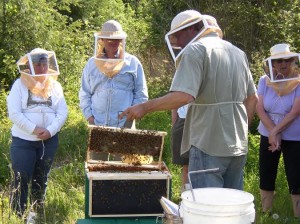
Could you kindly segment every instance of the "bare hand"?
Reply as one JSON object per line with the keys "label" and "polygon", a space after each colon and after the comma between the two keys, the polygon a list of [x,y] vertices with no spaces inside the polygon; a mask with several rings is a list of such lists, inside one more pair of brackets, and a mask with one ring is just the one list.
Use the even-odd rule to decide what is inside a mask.
{"label": "bare hand", "polygon": [[139,104],[132,106],[128,108],[119,115],[119,119],[121,119],[125,116],[126,116],[126,120],[131,121],[136,120],[134,119],[139,119],[141,118],[147,113],[146,108],[144,105],[145,104]]}
{"label": "bare hand", "polygon": [[36,127],[33,132],[36,136],[42,140],[46,140],[50,138],[51,136],[50,132],[46,129],[44,128]]}
{"label": "bare hand", "polygon": [[90,125],[95,125],[94,119],[95,121],[94,116],[92,116],[87,119],[87,120]]}
{"label": "bare hand", "polygon": [[270,145],[268,149],[269,150],[273,152],[277,150],[281,150],[281,136],[280,132],[279,134],[273,131],[272,130],[269,134],[269,143]]}

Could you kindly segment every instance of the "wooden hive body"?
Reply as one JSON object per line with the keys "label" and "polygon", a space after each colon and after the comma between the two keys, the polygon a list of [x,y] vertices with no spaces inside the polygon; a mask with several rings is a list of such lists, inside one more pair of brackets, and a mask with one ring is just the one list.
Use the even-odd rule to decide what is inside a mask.
{"label": "wooden hive body", "polygon": [[[87,159],[85,166],[86,182],[86,218],[109,217],[129,217],[158,216],[163,215],[163,210],[158,200],[162,197],[170,198],[171,188],[171,176],[168,169],[162,160],[162,156],[164,141],[164,136],[168,133],[155,131],[126,129],[110,127],[94,126],[89,125],[89,133]],[[143,164],[139,162],[130,162],[130,156],[137,156],[154,157],[151,162]],[[125,162],[122,158],[127,155]]]}

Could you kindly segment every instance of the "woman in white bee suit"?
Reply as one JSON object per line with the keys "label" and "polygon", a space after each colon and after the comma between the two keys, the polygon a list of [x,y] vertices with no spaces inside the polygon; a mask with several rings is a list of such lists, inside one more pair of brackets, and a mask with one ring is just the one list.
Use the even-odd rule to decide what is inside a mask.
{"label": "woman in white bee suit", "polygon": [[[95,49],[94,56],[89,59],[83,70],[81,82],[81,87],[79,93],[80,107],[84,116],[89,124],[96,125],[116,127],[124,127],[126,118],[119,120],[118,115],[128,107],[148,100],[148,92],[146,82],[142,65],[136,56],[126,53],[125,50],[125,40],[127,36],[123,30],[119,22],[113,20],[109,20],[103,24],[102,29],[99,33],[95,33]],[[125,126],[131,128],[132,122]]]}
{"label": "woman in white bee suit", "polygon": [[59,70],[54,52],[36,48],[21,58],[17,63],[21,77],[15,81],[7,98],[7,103],[9,118],[13,123],[11,130],[12,136],[12,141],[10,151],[11,162],[14,175],[12,183],[11,200],[12,207],[21,217],[26,210],[28,199],[29,186],[31,186],[31,203],[38,206],[43,204],[47,185],[47,180],[54,157],[58,147],[58,133],[66,121],[68,112],[66,103],[61,85],[56,79],[59,74]]}

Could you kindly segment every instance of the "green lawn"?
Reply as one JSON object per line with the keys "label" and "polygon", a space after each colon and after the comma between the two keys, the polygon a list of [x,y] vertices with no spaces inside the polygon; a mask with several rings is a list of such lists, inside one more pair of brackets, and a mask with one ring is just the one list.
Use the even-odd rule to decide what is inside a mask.
{"label": "green lawn", "polygon": [[[66,124],[60,134],[60,145],[49,180],[45,209],[46,217],[43,223],[73,223],[78,219],[84,218],[85,211],[84,176],[84,164],[86,156],[87,142],[88,132],[86,124],[78,108],[75,106],[69,108],[70,113]],[[277,193],[274,206],[274,212],[279,213],[279,219],[275,220],[271,217],[262,214],[260,204],[258,177],[258,152],[259,136],[255,135],[249,135],[249,145],[250,149],[245,170],[245,191],[252,193],[255,198],[254,204],[255,204],[257,218],[256,223],[264,224],[277,223],[299,223],[292,219],[292,211],[290,198],[288,192],[283,166],[281,161],[277,185]],[[1,175],[0,178],[0,185],[1,189],[0,194],[0,223],[4,224],[9,223],[16,224],[25,222],[16,217],[9,208],[9,191],[10,171],[9,164],[10,124],[6,119],[2,119],[0,133],[2,162],[0,166]],[[169,169],[172,175],[172,200],[176,203],[180,203],[180,190],[181,186],[180,173],[180,168],[171,163],[170,152],[170,131],[171,127],[170,112],[158,112],[146,116],[141,121],[137,122],[137,128],[142,129],[164,131],[169,132],[165,139],[163,158]]]}

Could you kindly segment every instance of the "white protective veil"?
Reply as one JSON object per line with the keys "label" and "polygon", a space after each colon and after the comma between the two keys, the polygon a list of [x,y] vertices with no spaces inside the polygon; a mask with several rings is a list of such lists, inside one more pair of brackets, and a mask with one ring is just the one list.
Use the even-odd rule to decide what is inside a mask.
{"label": "white protective veil", "polygon": [[48,51],[40,48],[36,48],[19,59],[17,63],[18,69],[21,75],[20,79],[25,86],[34,94],[43,98],[48,98],[50,94],[52,88],[53,80],[56,80],[59,73],[60,75],[55,53],[54,51]]}
{"label": "white protective veil", "polygon": [[296,88],[300,82],[300,54],[290,51],[288,44],[275,44],[270,50],[271,56],[267,58],[263,61],[263,68],[265,73],[268,77],[267,81],[267,85],[273,88],[280,96],[288,94]]}
{"label": "white protective veil", "polygon": [[[95,63],[98,69],[105,75],[109,77],[112,77],[120,72],[124,64],[125,48],[125,41],[127,34],[123,30],[119,22],[113,20],[109,20],[103,24],[102,29],[100,32],[94,34],[95,40],[94,53]],[[105,51],[103,39],[108,39],[112,40],[114,39],[121,40],[118,51],[114,58],[108,58]]]}
{"label": "white protective veil", "polygon": [[[222,39],[223,35],[222,31],[218,25],[216,19],[209,15],[201,15],[198,11],[192,10],[187,10],[180,13],[172,19],[171,27],[170,31],[165,35],[165,40],[171,55],[175,63],[178,64],[179,60],[178,60],[184,51],[186,47],[192,43],[196,40],[202,37],[211,32],[217,32]],[[184,29],[198,23],[201,28],[202,27],[198,34],[183,48],[178,46],[177,42],[176,33]]]}

